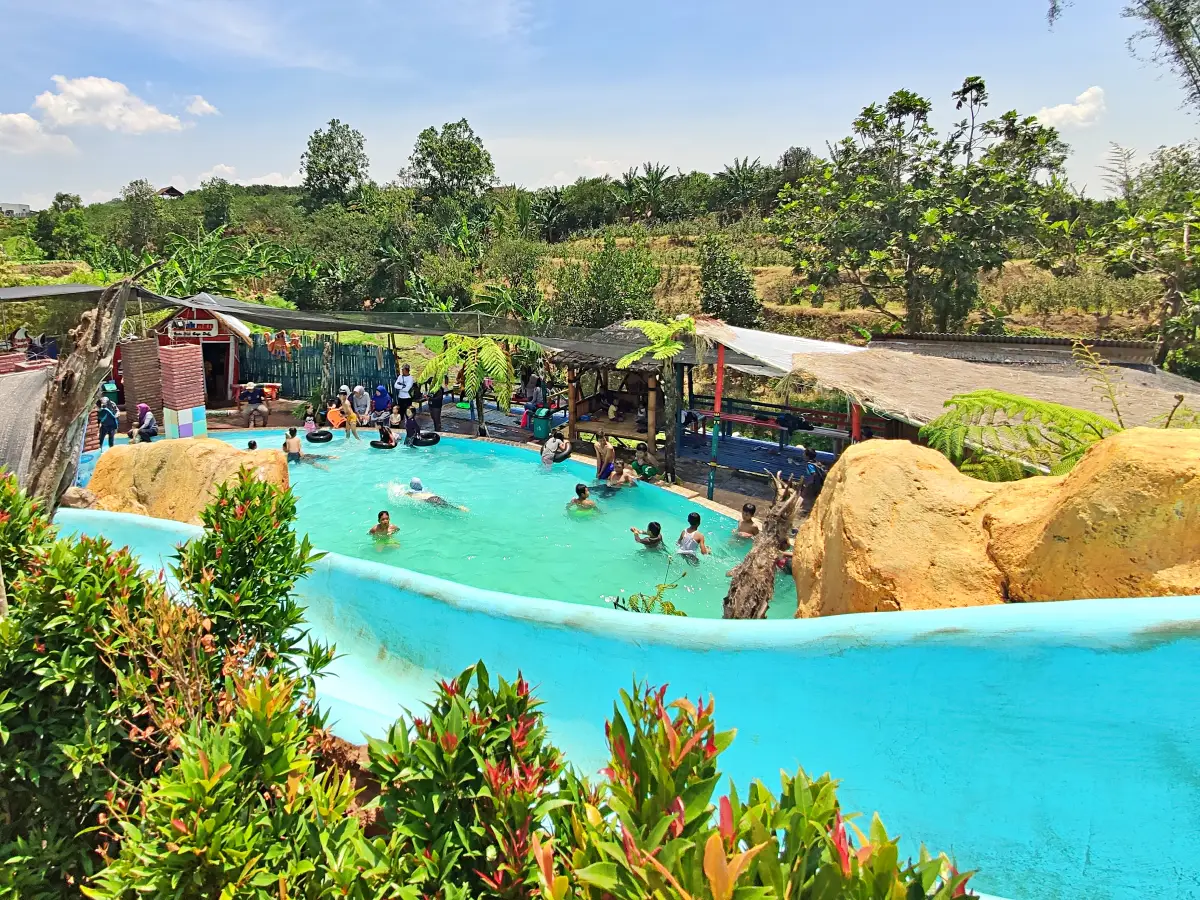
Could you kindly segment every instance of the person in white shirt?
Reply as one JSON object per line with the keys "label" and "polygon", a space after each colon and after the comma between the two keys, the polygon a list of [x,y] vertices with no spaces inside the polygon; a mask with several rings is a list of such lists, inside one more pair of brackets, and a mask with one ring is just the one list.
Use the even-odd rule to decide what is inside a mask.
{"label": "person in white shirt", "polygon": [[395,379],[394,387],[396,404],[400,406],[401,412],[405,413],[412,402],[412,393],[415,383],[415,379],[410,373],[410,365],[404,364],[400,375]]}

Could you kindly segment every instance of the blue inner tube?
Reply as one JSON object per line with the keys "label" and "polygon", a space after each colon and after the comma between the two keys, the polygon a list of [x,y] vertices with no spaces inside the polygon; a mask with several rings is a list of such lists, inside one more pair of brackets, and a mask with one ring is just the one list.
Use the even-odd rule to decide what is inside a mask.
{"label": "blue inner tube", "polygon": [[325,443],[332,440],[334,434],[327,430],[321,429],[306,434],[306,440],[315,443]]}
{"label": "blue inner tube", "polygon": [[390,450],[395,448],[397,444],[387,444],[377,440],[370,440],[370,446],[377,449]]}
{"label": "blue inner tube", "polygon": [[420,447],[436,445],[440,440],[440,435],[436,432],[422,432],[411,439],[410,444],[412,446]]}

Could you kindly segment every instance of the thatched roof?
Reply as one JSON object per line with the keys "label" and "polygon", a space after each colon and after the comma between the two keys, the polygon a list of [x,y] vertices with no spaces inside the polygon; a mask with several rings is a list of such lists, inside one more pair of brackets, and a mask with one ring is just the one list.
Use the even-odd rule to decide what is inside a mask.
{"label": "thatched roof", "polygon": [[[1112,409],[1076,365],[1030,367],[979,363],[872,348],[856,354],[795,354],[792,358],[793,371],[808,375],[821,385],[845,393],[862,405],[887,416],[921,426],[945,413],[944,403],[952,396],[986,388],[1087,410],[1112,418]],[[1121,384],[1119,403],[1126,426],[1145,425],[1172,410],[1176,394],[1184,394],[1186,406],[1200,411],[1200,383],[1164,372],[1148,373],[1132,369],[1114,367],[1112,371]]]}

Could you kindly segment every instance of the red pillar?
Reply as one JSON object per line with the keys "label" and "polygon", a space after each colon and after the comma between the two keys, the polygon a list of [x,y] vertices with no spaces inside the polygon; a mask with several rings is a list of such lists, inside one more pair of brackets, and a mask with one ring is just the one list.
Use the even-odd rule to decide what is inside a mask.
{"label": "red pillar", "polygon": [[715,486],[715,472],[717,464],[719,435],[721,428],[721,418],[725,357],[725,346],[718,343],[715,378],[716,382],[715,390],[713,428],[707,490],[707,496],[710,501],[714,498]]}
{"label": "red pillar", "polygon": [[858,405],[854,403],[851,407],[850,429],[852,442],[856,443],[862,441],[862,408]]}

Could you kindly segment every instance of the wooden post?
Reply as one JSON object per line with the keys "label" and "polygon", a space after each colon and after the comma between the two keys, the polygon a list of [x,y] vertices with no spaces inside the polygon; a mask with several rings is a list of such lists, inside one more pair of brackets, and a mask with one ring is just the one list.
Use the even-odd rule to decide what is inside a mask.
{"label": "wooden post", "polygon": [[852,404],[850,418],[850,429],[851,439],[853,443],[857,443],[861,441],[862,437],[862,408],[857,404]]}
{"label": "wooden post", "polygon": [[721,417],[725,368],[725,348],[723,344],[718,344],[716,365],[713,430],[707,488],[707,498],[713,501],[715,490],[715,473],[717,465],[719,435],[721,428]]}
{"label": "wooden post", "polygon": [[568,367],[567,371],[568,391],[568,437],[573,449],[578,437],[577,422],[577,408],[579,388],[578,377],[576,371],[573,367]]}
{"label": "wooden post", "polygon": [[648,445],[651,452],[656,452],[657,416],[657,377],[651,373],[648,377],[647,417]]}

